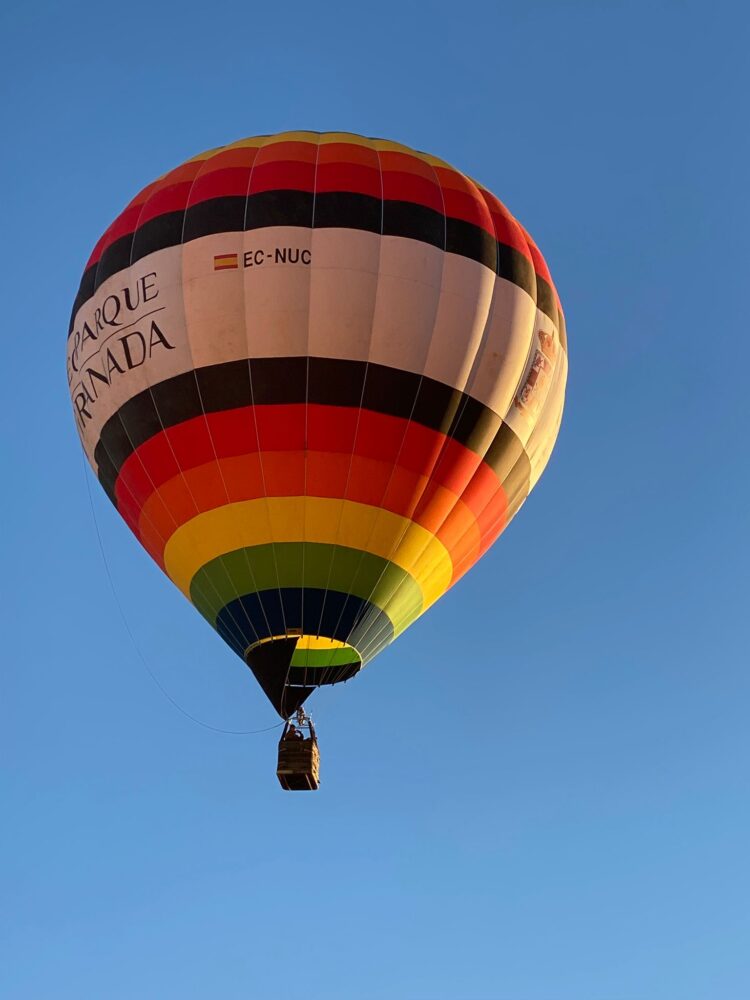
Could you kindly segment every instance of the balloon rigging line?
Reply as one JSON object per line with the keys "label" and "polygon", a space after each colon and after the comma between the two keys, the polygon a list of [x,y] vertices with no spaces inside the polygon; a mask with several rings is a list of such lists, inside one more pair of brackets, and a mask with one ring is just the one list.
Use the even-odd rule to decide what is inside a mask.
{"label": "balloon rigging line", "polygon": [[[339,512],[318,625],[317,634],[321,632],[325,608],[328,597],[341,529],[345,503],[348,498],[348,494],[358,437],[367,381],[370,365],[377,299],[377,284],[382,264],[382,249],[384,230],[384,187],[381,158],[379,153],[370,140],[369,144],[377,159],[381,193],[380,206],[380,238],[378,242],[378,263],[376,277],[376,293],[373,301],[367,355],[365,362],[360,400],[357,413],[346,480]],[[331,684],[338,683],[348,669],[348,664],[340,665],[337,671],[334,665],[335,647],[331,651],[328,665],[324,669],[324,675],[328,680],[331,670],[333,677]],[[341,644],[348,645],[359,619],[359,611]],[[332,632],[337,632],[351,595],[347,595]],[[359,575],[364,556],[360,554],[353,580]],[[360,657],[361,668],[366,664]]]}
{"label": "balloon rigging line", "polygon": [[[245,323],[245,341],[248,347],[247,354],[248,375],[252,410],[252,417],[258,449],[258,458],[265,510],[268,523],[268,536],[270,540],[272,557],[276,579],[279,604],[284,635],[289,639],[289,633],[283,599],[276,544],[274,537],[274,528],[269,499],[258,418],[255,401],[256,397],[252,371],[252,353],[249,342],[249,331]],[[245,199],[243,229],[243,234],[248,232],[248,215],[258,159],[262,159],[264,149],[272,137],[266,135],[251,163]],[[269,634],[273,634],[262,598],[258,591],[260,608],[269,630]],[[243,311],[247,310],[247,291],[244,277],[241,283]],[[286,685],[291,667],[291,660],[287,670],[282,692],[286,690]],[[240,597],[240,602],[249,620],[249,615]],[[250,566],[250,556],[245,552],[246,560]],[[243,235],[243,249],[246,244],[246,237]]]}
{"label": "balloon rigging line", "polygon": [[[159,536],[162,541],[166,541],[161,530],[157,528],[150,517],[141,510],[141,516]],[[135,448],[134,443],[120,412],[118,410],[118,418],[121,426],[131,446]],[[154,492],[157,488],[153,478],[141,460],[141,466]],[[147,386],[148,391],[154,406],[154,411],[164,430],[164,426],[157,408],[151,387]],[[213,607],[213,601],[203,588],[196,586],[196,591],[202,600],[210,599]],[[181,470],[181,475],[187,491],[197,511],[198,507]],[[207,581],[220,601],[221,596],[216,584],[213,580]],[[104,444],[104,452],[110,461],[114,462],[111,450]],[[133,500],[137,500],[135,495],[125,481],[123,486]],[[242,657],[244,650],[236,647],[234,639],[231,645]],[[221,565],[227,575],[230,585],[234,585],[222,561]],[[178,526],[173,515],[168,511],[176,529]],[[234,624],[239,625],[230,611],[229,616]],[[169,445],[176,462],[177,461],[173,448]],[[84,471],[86,471],[86,463],[84,458]]]}
{"label": "balloon rigging line", "polygon": [[[349,632],[349,639],[356,629],[363,630],[360,639],[362,646],[362,661],[364,665],[369,658],[366,654],[367,646],[377,642],[377,636],[383,629],[382,625],[377,625],[377,619],[371,608],[364,604],[356,614]],[[415,411],[424,378],[424,372],[421,373],[408,419],[383,495],[383,501],[387,495],[407,437],[411,419]],[[392,543],[387,561],[391,562],[394,555],[398,550],[412,526],[408,523],[400,532],[399,537]],[[447,239],[447,220],[443,190],[438,176],[432,167],[437,188],[440,192],[443,205],[444,229],[444,251]],[[373,584],[367,599],[369,605],[386,571],[384,566]],[[433,464],[433,471],[441,459],[447,444],[447,438],[441,446],[440,452]],[[395,595],[403,586],[403,581],[388,595],[388,604],[392,601]],[[380,510],[370,529],[369,537],[372,537],[382,512]],[[444,255],[441,261],[441,274],[440,287],[442,287],[445,260]],[[376,628],[375,637],[364,643],[365,638],[372,633],[373,627]],[[382,186],[382,164],[378,153],[378,159],[381,170],[381,188]],[[433,321],[433,329],[437,314],[437,305]],[[420,499],[427,487],[426,483],[420,495]]]}
{"label": "balloon rigging line", "polygon": [[[197,370],[195,362],[188,324],[188,312],[185,301],[184,287],[182,287],[183,310],[185,319],[186,341],[189,351],[195,384],[208,439],[211,445],[218,474],[225,492],[227,504],[231,502],[225,477],[218,458],[218,453],[206,411]],[[241,627],[232,614],[231,618],[245,640],[244,644],[245,648],[259,640],[260,636],[252,622],[232,573],[228,570],[225,560],[225,553],[219,556],[219,563],[223,569],[230,587],[234,591],[237,603],[254,637],[250,637],[245,629]],[[185,231],[187,212],[187,207],[183,216],[181,238],[181,267],[183,267],[185,243]],[[253,587],[256,586],[255,575],[246,550],[243,548],[244,558]],[[190,204],[191,197],[196,184],[201,174],[202,166],[197,172],[191,183],[186,202],[186,206]],[[200,512],[184,473],[180,470],[184,482],[196,507],[196,513]],[[152,393],[155,409],[164,429],[164,426]],[[261,603],[261,609],[268,626],[268,620],[265,611]],[[176,455],[174,455],[176,465],[180,467]],[[244,657],[244,648],[242,653]]]}
{"label": "balloon rigging line", "polygon": [[[350,630],[350,636],[356,628],[361,630],[360,642],[363,664],[377,653],[378,635],[383,632],[384,625],[377,625],[377,617],[368,609],[363,606],[357,614]],[[424,369],[420,376],[408,420],[383,495],[383,502],[387,495],[408,435],[409,430],[425,377]],[[438,298],[433,317],[433,332],[437,317],[445,267],[445,254],[447,250],[447,217],[443,187],[435,169],[431,166],[436,186],[440,193],[443,210],[444,251],[440,265],[441,271]],[[430,476],[439,465],[448,446],[448,436],[446,435],[414,507],[413,512],[417,509],[428,487]],[[398,538],[392,542],[387,562],[391,562],[407,535],[412,529],[414,523],[407,523],[400,531]],[[371,588],[367,603],[371,602],[386,572],[385,565]],[[403,588],[404,578],[388,596],[388,603],[393,602],[395,595]],[[454,421],[457,426],[466,403],[465,399]],[[370,531],[371,539],[382,511],[382,506]],[[368,657],[367,652],[368,646],[374,646],[373,651]],[[427,360],[426,354],[422,366],[423,370]],[[427,549],[424,545],[420,554]],[[374,627],[375,635],[371,636]],[[378,158],[380,164],[380,152]]]}
{"label": "balloon rigging line", "polygon": [[123,624],[138,658],[153,682],[162,694],[181,714],[194,723],[213,732],[229,735],[252,735],[267,732],[281,727],[285,722],[281,722],[264,728],[251,730],[232,730],[214,726],[194,716],[180,705],[166,689],[160,681],[148,663],[136,640],[125,613],[117,592],[106,554],[93,500],[85,454],[82,449],[81,456],[88,497],[99,549],[111,591]]}
{"label": "balloon rigging line", "polygon": [[[186,490],[198,514],[199,509],[192,491],[182,469],[181,468],[168,435],[167,440],[174,460],[180,472],[181,477]],[[153,389],[148,378],[146,378],[146,386],[154,411],[163,431],[166,435],[166,429],[160,413],[159,412]],[[227,569],[223,556],[219,556],[219,563],[223,569],[230,587],[234,589],[239,601],[240,595],[236,588],[235,582]],[[120,424],[133,449],[135,450],[135,444],[126,425],[120,410],[117,413]],[[156,492],[156,485],[151,474],[141,460],[142,468],[150,483],[153,491]],[[235,618],[233,612],[229,611],[228,616],[246,640],[247,638],[239,624]],[[221,595],[216,583],[212,580],[208,580],[209,583],[217,598],[221,601]],[[208,424],[197,380],[197,375],[195,375],[199,398],[209,434]],[[237,649],[236,640],[232,639],[231,647],[236,650],[240,656],[244,656],[244,649]],[[257,634],[243,605],[242,609],[248,622],[257,639]],[[213,607],[213,601],[201,586],[199,590],[204,601],[209,598]],[[105,444],[104,449],[110,461],[113,461],[113,457],[109,448]],[[131,242],[130,255],[130,264],[132,267],[133,261],[133,254],[134,244]],[[145,201],[139,213],[139,221],[145,208]],[[176,529],[177,523],[173,515],[168,511]],[[97,265],[97,275],[102,262],[101,257]],[[188,338],[188,345],[192,360],[192,349]],[[133,499],[137,499],[130,489],[126,486]],[[183,223],[183,237],[184,235],[184,221]],[[162,535],[161,530],[157,534]]]}
{"label": "balloon rigging line", "polygon": [[[307,302],[308,302],[305,345],[306,357],[304,427],[303,492],[305,509],[307,505],[309,451],[309,398],[310,376],[310,320],[313,273],[312,268],[308,274],[307,291]],[[310,229],[310,247],[312,252],[314,243],[318,172],[320,156],[321,133],[318,133],[312,189],[311,222]],[[302,536],[302,578],[300,624],[303,635],[305,631],[305,569],[306,547],[306,518],[303,513]],[[309,654],[305,654],[303,673],[303,687],[308,687]],[[290,659],[285,677],[284,690],[286,689],[292,669],[292,659]],[[321,606],[321,621],[327,597],[327,584]],[[325,679],[325,671],[320,678]]]}
{"label": "balloon rigging line", "polygon": [[[383,519],[389,516],[389,505],[387,504],[392,484],[399,485],[395,479],[412,428],[419,423],[417,407],[427,382],[433,380],[427,375],[428,361],[431,359],[443,294],[451,294],[446,282],[446,261],[449,259],[448,224],[455,213],[450,216],[446,207],[446,193],[451,182],[445,181],[435,165],[443,161],[435,161],[428,157],[422,157],[428,167],[421,167],[422,180],[430,183],[429,171],[434,177],[435,195],[440,194],[443,215],[443,247],[434,235],[425,238],[428,243],[432,242],[439,252],[440,282],[435,281],[438,263],[433,254],[422,262],[426,271],[422,283],[431,289],[430,297],[416,299],[425,325],[431,311],[427,308],[432,301],[432,331],[427,341],[428,328],[415,342],[414,351],[409,353],[407,372],[417,378],[416,390],[413,389],[413,382],[405,381],[399,405],[392,415],[399,415],[401,425],[394,423],[392,434],[388,435],[388,451],[384,457],[393,452],[390,471],[384,462],[382,476],[373,479],[373,501],[378,494],[381,482],[387,476],[380,503],[370,503],[375,515],[362,516],[357,526],[357,547],[351,546],[358,555],[349,586],[338,587],[339,575],[334,578],[334,568],[340,551],[339,540],[342,539],[344,516],[356,457],[361,458],[357,452],[360,434],[360,419],[364,405],[371,360],[380,355],[374,349],[377,317],[379,308],[379,286],[384,288],[383,296],[391,294],[381,280],[386,272],[383,272],[383,244],[385,239],[385,203],[383,156],[388,148],[402,149],[398,144],[377,144],[374,140],[363,138],[360,142],[374,153],[380,176],[380,233],[377,241],[377,269],[373,271],[370,237],[368,236],[367,267],[365,261],[355,269],[374,274],[369,340],[367,339],[366,327],[358,334],[357,359],[364,360],[361,395],[355,424],[347,472],[332,541],[329,540],[334,522],[335,507],[326,507],[323,530],[331,550],[314,639],[319,637],[328,608],[331,622],[336,617],[335,627],[326,629],[332,633],[328,645],[309,641],[296,653],[300,635],[308,632],[312,639],[315,623],[312,614],[318,600],[323,581],[324,551],[321,547],[319,559],[313,560],[313,547],[319,534],[315,523],[311,527],[311,539],[307,539],[308,490],[314,487],[309,481],[311,452],[309,450],[313,287],[320,264],[318,261],[308,270],[306,315],[301,316],[302,324],[306,321],[305,368],[305,384],[304,384],[304,445],[302,499],[302,524],[301,524],[301,587],[294,588],[297,576],[297,557],[284,559],[288,552],[283,541],[287,536],[272,506],[269,492],[274,493],[274,466],[267,466],[268,479],[264,468],[264,451],[261,438],[267,437],[259,432],[265,426],[258,416],[265,394],[256,395],[253,384],[251,330],[246,299],[249,294],[251,299],[254,286],[245,281],[244,270],[236,270],[235,287],[239,281],[244,315],[244,335],[247,348],[250,406],[257,445],[257,459],[263,493],[263,506],[268,521],[268,536],[276,579],[279,609],[276,610],[273,580],[264,564],[260,571],[264,590],[259,590],[253,566],[258,567],[250,555],[252,548],[244,545],[240,548],[247,569],[247,575],[253,590],[249,594],[241,594],[241,589],[248,590],[242,578],[242,567],[237,567],[230,557],[236,553],[219,552],[214,563],[226,576],[226,587],[212,568],[209,573],[206,562],[183,589],[188,591],[186,595],[194,603],[199,599],[203,615],[208,618],[218,633],[239,655],[249,661],[248,649],[263,640],[259,610],[267,626],[270,639],[286,638],[285,649],[292,646],[282,687],[280,715],[284,712],[285,700],[295,694],[294,689],[334,684],[346,678],[353,664],[357,673],[357,667],[361,668],[415,619],[411,590],[412,582],[422,591],[417,617],[449,587],[480,557],[505,524],[517,512],[545,465],[559,428],[567,365],[563,361],[566,352],[562,349],[562,313],[558,313],[556,304],[545,305],[541,302],[542,285],[548,286],[537,264],[535,243],[518,223],[519,236],[522,256],[526,258],[526,270],[531,262],[530,280],[511,279],[515,289],[513,296],[520,295],[519,288],[536,303],[533,315],[527,317],[525,308],[520,311],[514,307],[513,316],[507,322],[502,317],[500,321],[501,333],[507,325],[513,335],[516,328],[525,330],[530,321],[530,340],[525,363],[519,371],[516,391],[510,397],[506,414],[500,422],[500,428],[506,423],[510,429],[510,443],[520,445],[520,455],[516,455],[504,439],[499,439],[499,429],[477,437],[481,447],[470,446],[469,438],[488,414],[500,417],[497,395],[505,399],[506,382],[511,385],[517,361],[515,354],[522,356],[523,341],[513,350],[512,365],[508,354],[501,363],[509,369],[487,376],[494,385],[488,387],[482,383],[476,400],[472,399],[472,391],[484,364],[484,356],[496,335],[493,320],[499,278],[505,280],[500,267],[500,246],[506,244],[513,249],[517,242],[508,240],[503,232],[508,225],[513,233],[517,230],[515,222],[502,222],[502,231],[486,193],[473,187],[473,182],[469,178],[465,194],[474,198],[478,206],[481,206],[484,222],[472,223],[467,216],[466,223],[473,226],[486,236],[495,236],[495,274],[489,298],[485,295],[485,284],[489,293],[489,282],[484,270],[476,271],[472,263],[472,276],[476,271],[478,283],[475,295],[469,286],[466,297],[472,310],[471,334],[467,341],[461,366],[445,384],[451,389],[442,419],[433,426],[430,420],[428,426],[443,435],[436,450],[434,444],[423,457],[427,460],[419,466],[420,473],[409,492],[409,497],[404,497],[402,517],[393,524],[389,520],[383,525]],[[245,518],[231,498],[229,485],[232,482],[221,461],[221,448],[216,447],[220,439],[217,423],[213,427],[206,406],[214,414],[213,394],[210,393],[210,381],[204,380],[202,369],[196,368],[196,352],[201,338],[202,325],[189,310],[185,279],[186,237],[188,236],[188,210],[202,203],[200,190],[195,187],[211,174],[218,162],[211,159],[217,153],[246,143],[232,144],[196,158],[202,160],[190,175],[181,223],[181,241],[179,246],[179,295],[182,301],[188,359],[195,384],[196,400],[190,404],[195,407],[195,416],[199,407],[214,460],[208,461],[215,466],[227,503],[219,503],[219,509],[228,508],[227,529],[240,528],[240,540]],[[174,534],[158,509],[156,511],[147,505],[148,498],[132,482],[128,484],[129,474],[122,475],[124,459],[116,439],[106,437],[101,428],[97,452],[100,447],[111,462],[115,476],[111,491],[108,484],[104,486],[116,505],[124,509],[123,496],[128,505],[127,494],[131,495],[136,504],[136,513],[124,518],[128,524],[135,521],[139,529],[139,537],[144,537],[143,527],[149,525],[149,544],[144,546],[163,566],[168,539]],[[130,625],[123,603],[121,602],[106,553],[86,466],[101,464],[87,461],[85,453],[82,457],[87,491],[103,563],[119,613],[134,649],[154,684],[178,711],[196,724],[216,732],[242,736],[278,729],[284,722],[259,730],[239,731],[209,725],[188,712],[168,693],[148,661],[159,664],[155,657],[143,655]],[[248,245],[248,231],[257,222],[260,229],[272,224],[264,222],[264,216],[259,208],[258,220],[250,217],[256,209],[255,193],[262,194],[256,187],[264,188],[263,183],[255,184],[255,170],[261,171],[270,164],[274,171],[279,164],[284,163],[282,152],[275,158],[275,146],[281,136],[258,137],[258,140],[248,140],[256,148],[251,158],[244,206],[243,234],[237,237],[237,248],[242,249]],[[159,385],[152,385],[152,379],[160,379],[159,366],[152,375],[148,366],[141,373],[163,439],[176,464],[184,491],[194,506],[198,517],[202,513],[199,502],[201,490],[196,477],[188,475],[193,466],[183,469],[179,460],[177,446],[169,432],[172,426],[166,416],[172,412],[168,409],[169,397],[165,399],[159,391]],[[466,466],[457,483],[465,479],[463,485],[448,493],[455,493],[449,502],[434,505],[434,517],[430,497],[433,486],[442,491],[442,466],[453,439],[476,453],[479,463],[476,467]],[[498,455],[503,459],[498,469],[492,466],[500,485],[490,491],[490,481],[480,480],[475,504],[471,504],[465,517],[457,518],[455,524],[451,523],[450,544],[438,536],[473,483],[483,460],[498,439]],[[152,489],[151,495],[157,495],[163,483],[153,461],[147,461],[138,452],[140,438],[137,421],[140,419],[136,409],[135,416],[130,416],[130,410],[123,414],[124,404],[114,411],[136,462],[139,463]],[[141,227],[145,225],[152,210],[157,208],[160,186],[150,186],[140,202],[137,199],[131,204],[138,208],[132,233],[128,236],[129,266],[132,267],[144,249],[148,249],[148,244],[141,246]],[[548,316],[554,327],[551,336],[557,335],[557,345],[545,362],[544,376],[535,382],[530,371],[540,350],[542,350],[540,328],[543,323],[546,329]],[[319,132],[315,149],[315,164],[312,178],[312,211],[308,233],[311,251],[316,241],[317,186],[322,137]],[[522,404],[517,399],[520,389],[528,380],[529,392],[534,392],[534,406],[524,416],[519,429],[507,419],[514,403],[521,407]],[[94,289],[97,290],[111,268],[109,263],[105,268],[103,249],[94,262]],[[367,557],[377,554],[380,556],[380,563],[373,561],[363,578],[357,595],[352,594]],[[339,642],[342,648],[350,644],[360,664],[347,662],[347,656],[337,657]],[[167,516],[173,523],[176,530],[185,523],[184,512],[180,516],[182,523],[178,524],[178,515],[160,499]],[[430,528],[425,533],[419,528],[422,510],[431,509]],[[294,429],[297,426],[296,403],[300,395],[300,386],[294,380],[294,390],[288,402],[295,401],[295,419],[289,425]],[[489,272],[492,271],[490,256],[483,251],[479,257],[473,258]],[[505,505],[501,513],[493,513],[495,497],[505,493]],[[521,469],[518,476],[522,476],[516,484],[511,473],[520,465],[522,456],[525,464],[528,465],[528,475]],[[374,541],[383,529],[381,552],[372,552]],[[448,556],[448,564],[452,563],[452,574],[446,586],[443,578],[447,575],[444,556]],[[555,434],[550,434],[550,420],[556,408],[560,411],[555,419]],[[398,361],[400,354],[395,353],[392,367],[400,371],[403,362]],[[407,414],[406,405],[411,392],[414,391],[414,402]],[[454,326],[452,313],[449,312],[447,331],[450,334]],[[489,510],[492,516],[482,525],[479,519]],[[477,404],[479,411],[466,411],[470,401]],[[307,143],[310,134],[300,133],[297,138]],[[257,597],[257,607],[244,598]],[[323,369],[321,375],[327,385],[328,371]],[[437,216],[436,224],[439,222],[439,208],[429,210]],[[299,480],[294,478],[294,491],[299,492]],[[477,322],[485,313],[481,333]],[[510,466],[506,469],[504,456],[511,458]],[[342,464],[346,454],[346,446],[341,449]],[[352,381],[352,392],[356,398],[356,382]],[[310,649],[320,647],[320,651],[311,656]],[[471,252],[457,251],[470,258],[474,255]],[[307,586],[306,575],[311,571],[311,582]],[[403,572],[391,572],[393,566],[403,569]],[[471,537],[471,545],[464,546],[463,541]],[[146,285],[143,285],[143,302],[146,301]],[[203,590],[204,587],[215,593],[215,598]],[[387,621],[389,613],[393,612],[394,622]],[[310,165],[310,157],[305,153],[305,164]],[[364,299],[362,304],[363,323],[367,314],[364,312]],[[198,340],[191,340],[191,331],[194,337],[197,329]],[[404,554],[405,558],[396,562],[399,553]],[[299,615],[301,628],[298,628],[295,619]],[[294,342],[295,347],[300,335],[296,332]],[[344,567],[345,572],[352,572],[348,564]],[[265,158],[263,154],[269,148],[270,156]],[[148,644],[144,641],[144,650],[149,653]],[[436,350],[436,358],[440,362],[440,351]],[[351,400],[347,396],[346,407],[350,407]],[[208,355],[208,360],[215,360],[213,353]],[[165,412],[160,414],[158,400]],[[253,495],[260,493],[255,484]],[[484,395],[492,390],[492,399]],[[305,623],[305,611],[311,620]],[[369,199],[373,196],[368,182]],[[393,451],[400,434],[398,449]],[[368,177],[373,163],[368,163]],[[151,529],[155,528],[155,537],[151,537]],[[273,628],[269,624],[269,616],[274,622]],[[296,670],[298,663],[303,667],[302,671]],[[296,654],[295,670],[291,667]],[[283,563],[283,575],[280,573],[280,563]],[[353,496],[356,496],[355,487],[351,487]],[[467,441],[459,430],[466,432]],[[551,285],[553,299],[557,297]],[[286,355],[276,360],[286,361]],[[332,295],[337,296],[338,290],[334,289]],[[433,553],[431,546],[438,542]],[[359,607],[353,604],[358,597]],[[117,452],[113,460],[111,450]],[[105,238],[116,223],[105,233]],[[103,245],[106,250],[109,244],[105,241]],[[386,296],[386,307],[391,300]],[[377,225],[371,230],[377,234]],[[286,251],[284,253],[283,263],[286,263]],[[256,543],[263,539],[253,537]],[[295,595],[292,599],[287,588]],[[501,482],[500,469],[504,470]],[[335,493],[341,492],[338,484]],[[256,380],[258,380],[258,370],[256,365]],[[330,499],[338,499],[334,493]],[[311,598],[315,589],[315,601]],[[274,534],[281,535],[277,541]],[[243,153],[242,164],[246,165]],[[461,217],[452,221],[461,222]],[[545,295],[551,294],[548,287]],[[365,474],[367,467],[365,465],[362,470]],[[299,590],[299,599],[294,591]],[[150,521],[153,513],[155,522]],[[338,154],[333,158],[338,162]],[[231,226],[234,234],[236,226]],[[231,254],[236,259],[240,255]],[[284,369],[280,369],[283,379]],[[294,540],[300,538],[295,533]],[[361,346],[358,339],[364,340]],[[392,357],[387,353],[386,360]],[[466,362],[472,359],[467,368]],[[312,659],[316,669],[311,666]],[[320,226],[317,235],[320,238]],[[398,509],[390,513],[399,513]],[[455,550],[458,559],[453,556]],[[426,202],[421,207],[428,207]],[[282,580],[286,587],[281,587]],[[337,615],[335,609],[339,605]]]}

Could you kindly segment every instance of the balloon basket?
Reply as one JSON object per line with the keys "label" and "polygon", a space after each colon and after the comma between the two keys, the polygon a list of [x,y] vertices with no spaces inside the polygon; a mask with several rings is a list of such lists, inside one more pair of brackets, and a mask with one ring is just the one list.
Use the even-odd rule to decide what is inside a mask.
{"label": "balloon basket", "polygon": [[320,757],[316,733],[311,719],[300,708],[293,723],[287,720],[278,747],[277,777],[282,788],[289,791],[306,790],[317,790],[319,786],[319,773]]}

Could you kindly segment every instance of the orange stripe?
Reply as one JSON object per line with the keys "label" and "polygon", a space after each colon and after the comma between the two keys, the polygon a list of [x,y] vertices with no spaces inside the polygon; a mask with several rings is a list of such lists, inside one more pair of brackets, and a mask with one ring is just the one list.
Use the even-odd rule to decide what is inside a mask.
{"label": "orange stripe", "polygon": [[476,517],[456,494],[407,469],[363,457],[321,452],[264,452],[262,458],[256,453],[226,458],[186,470],[170,479],[147,499],[138,515],[136,506],[121,502],[120,513],[133,528],[144,546],[158,563],[162,565],[164,546],[177,527],[201,513],[224,505],[264,497],[319,496],[332,499],[345,499],[384,509],[414,521],[437,537],[449,551],[455,549],[457,560],[479,550],[481,539]]}

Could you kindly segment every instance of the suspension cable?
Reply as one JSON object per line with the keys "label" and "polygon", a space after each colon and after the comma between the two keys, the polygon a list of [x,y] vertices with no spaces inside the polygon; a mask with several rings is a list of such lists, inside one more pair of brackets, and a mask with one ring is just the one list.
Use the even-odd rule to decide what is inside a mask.
{"label": "suspension cable", "polygon": [[264,733],[281,727],[285,723],[281,722],[264,728],[249,730],[234,730],[214,726],[198,718],[183,708],[166,689],[154,672],[137,642],[119,598],[107,557],[92,495],[86,457],[82,449],[81,456],[89,503],[100,553],[113,598],[123,624],[138,658],[154,684],[169,703],[190,721],[210,731],[222,734],[243,736]]}

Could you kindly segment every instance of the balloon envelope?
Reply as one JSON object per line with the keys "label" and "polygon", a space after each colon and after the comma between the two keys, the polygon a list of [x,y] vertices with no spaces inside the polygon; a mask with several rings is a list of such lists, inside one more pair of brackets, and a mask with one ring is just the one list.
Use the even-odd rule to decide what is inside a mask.
{"label": "balloon envelope", "polygon": [[407,628],[480,558],[516,513],[544,469],[560,427],[567,370],[565,326],[560,304],[544,260],[529,235],[490,192],[441,160],[393,142],[341,133],[296,132],[246,139],[199,155],[144,188],[109,227],[92,251],[74,304],[66,360],[73,410],[85,452],[103,488],[145,549],[237,654],[247,662],[281,716],[293,712],[317,686],[348,680]]}

